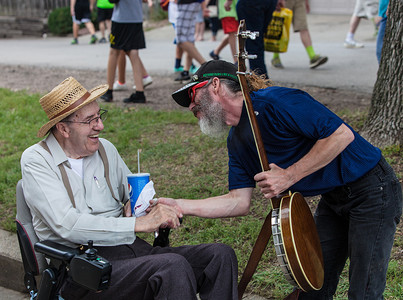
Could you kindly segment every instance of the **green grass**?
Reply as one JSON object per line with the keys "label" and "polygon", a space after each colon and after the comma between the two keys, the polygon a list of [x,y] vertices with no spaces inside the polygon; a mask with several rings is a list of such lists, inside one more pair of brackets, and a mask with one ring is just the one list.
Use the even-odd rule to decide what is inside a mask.
{"label": "green grass", "polygon": [[[100,105],[110,111],[102,137],[107,138],[115,145],[132,172],[137,172],[137,150],[141,148],[141,171],[150,173],[158,196],[197,198],[219,195],[227,192],[227,166],[228,162],[225,139],[216,140],[201,134],[196,120],[190,112],[176,111],[154,111],[149,109],[119,108],[114,105]],[[41,95],[31,95],[24,92],[12,92],[6,89],[0,89],[0,204],[0,228],[14,232],[15,202],[15,186],[21,175],[19,160],[24,149],[40,140],[35,134],[47,119],[38,102]],[[170,234],[171,245],[194,244],[212,242],[220,242],[228,244],[234,248],[238,258],[240,275],[242,274],[261,226],[270,208],[269,201],[260,196],[259,191],[254,191],[250,214],[244,217],[220,219],[203,219],[195,217],[185,217],[183,226]],[[284,298],[292,289],[285,279],[277,264],[273,245],[271,241],[248,288],[249,292],[276,299]],[[402,292],[402,280],[403,274],[402,255],[403,251],[402,226],[399,226],[388,272],[387,287],[385,293],[386,299],[398,299]],[[402,160],[400,147],[390,147],[384,151],[387,158],[392,165],[401,165]],[[343,273],[336,299],[346,299],[348,284],[347,268]],[[366,116],[343,112],[357,120],[361,120]],[[140,234],[151,243],[154,236],[150,234]],[[315,206],[317,199],[308,199],[311,206]]]}

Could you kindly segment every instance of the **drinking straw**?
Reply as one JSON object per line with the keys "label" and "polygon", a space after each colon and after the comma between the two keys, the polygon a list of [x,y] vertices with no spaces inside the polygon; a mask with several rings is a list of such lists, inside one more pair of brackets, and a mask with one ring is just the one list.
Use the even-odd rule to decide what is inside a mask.
{"label": "drinking straw", "polygon": [[137,153],[138,157],[138,173],[140,173],[140,155],[141,149],[138,149]]}

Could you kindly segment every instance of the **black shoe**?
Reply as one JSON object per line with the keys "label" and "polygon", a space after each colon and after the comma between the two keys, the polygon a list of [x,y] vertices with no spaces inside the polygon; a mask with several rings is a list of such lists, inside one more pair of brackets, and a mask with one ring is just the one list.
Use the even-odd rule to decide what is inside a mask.
{"label": "black shoe", "polygon": [[183,71],[177,76],[179,77],[175,78],[175,81],[183,81],[190,80],[190,76],[188,71]]}
{"label": "black shoe", "polygon": [[113,102],[113,97],[112,90],[108,90],[105,94],[100,97],[104,102]]}
{"label": "black shoe", "polygon": [[146,103],[146,99],[143,93],[135,92],[137,93],[132,93],[130,97],[123,100],[124,103]]}
{"label": "black shoe", "polygon": [[219,55],[215,54],[214,51],[215,50],[212,51],[209,53],[210,57],[214,60],[219,60],[220,59]]}

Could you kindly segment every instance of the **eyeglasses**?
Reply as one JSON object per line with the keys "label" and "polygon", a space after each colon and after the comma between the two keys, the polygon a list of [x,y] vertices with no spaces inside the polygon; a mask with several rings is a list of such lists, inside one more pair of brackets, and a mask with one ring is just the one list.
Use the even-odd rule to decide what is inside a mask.
{"label": "eyeglasses", "polygon": [[107,113],[108,111],[104,109],[100,109],[99,112],[99,116],[91,119],[87,121],[63,121],[61,122],[73,123],[77,123],[86,124],[90,126],[94,126],[98,124],[100,118],[103,122],[107,119]]}
{"label": "eyeglasses", "polygon": [[196,89],[198,89],[204,87],[209,81],[207,80],[202,82],[201,82],[195,85],[190,88],[188,94],[189,92],[189,96],[191,100],[191,103],[194,103],[196,93]]}

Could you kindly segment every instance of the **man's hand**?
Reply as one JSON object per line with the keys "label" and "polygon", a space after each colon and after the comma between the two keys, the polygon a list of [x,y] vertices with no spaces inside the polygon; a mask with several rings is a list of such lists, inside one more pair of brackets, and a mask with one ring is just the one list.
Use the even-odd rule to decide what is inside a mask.
{"label": "man's hand", "polygon": [[157,230],[161,227],[163,228],[168,227],[173,229],[179,227],[180,223],[179,219],[183,216],[177,209],[171,206],[159,203],[156,206],[152,207],[148,214],[144,216],[136,218],[135,232],[153,232]]}
{"label": "man's hand", "polygon": [[234,1],[230,0],[226,0],[225,4],[224,2],[224,7],[226,11],[230,11],[231,10],[232,2]]}
{"label": "man's hand", "polygon": [[290,176],[286,170],[281,168],[273,163],[269,165],[270,169],[271,170],[259,173],[254,176],[254,180],[256,181],[258,186],[263,194],[265,198],[269,199],[280,194],[294,184],[292,180],[292,176]]}
{"label": "man's hand", "polygon": [[382,19],[382,17],[380,16],[375,16],[374,18],[374,22],[376,26],[379,26],[380,22]]}
{"label": "man's hand", "polygon": [[[159,203],[174,207],[177,211],[181,214],[180,217],[183,217],[183,211],[181,207],[179,205],[175,199],[171,198],[164,198],[162,197],[157,199],[158,203]],[[153,205],[156,200],[151,200],[150,202],[151,206]]]}
{"label": "man's hand", "polygon": [[276,7],[275,11],[276,9],[276,11],[280,11],[282,7],[283,9],[285,6],[285,0],[278,0]]}

